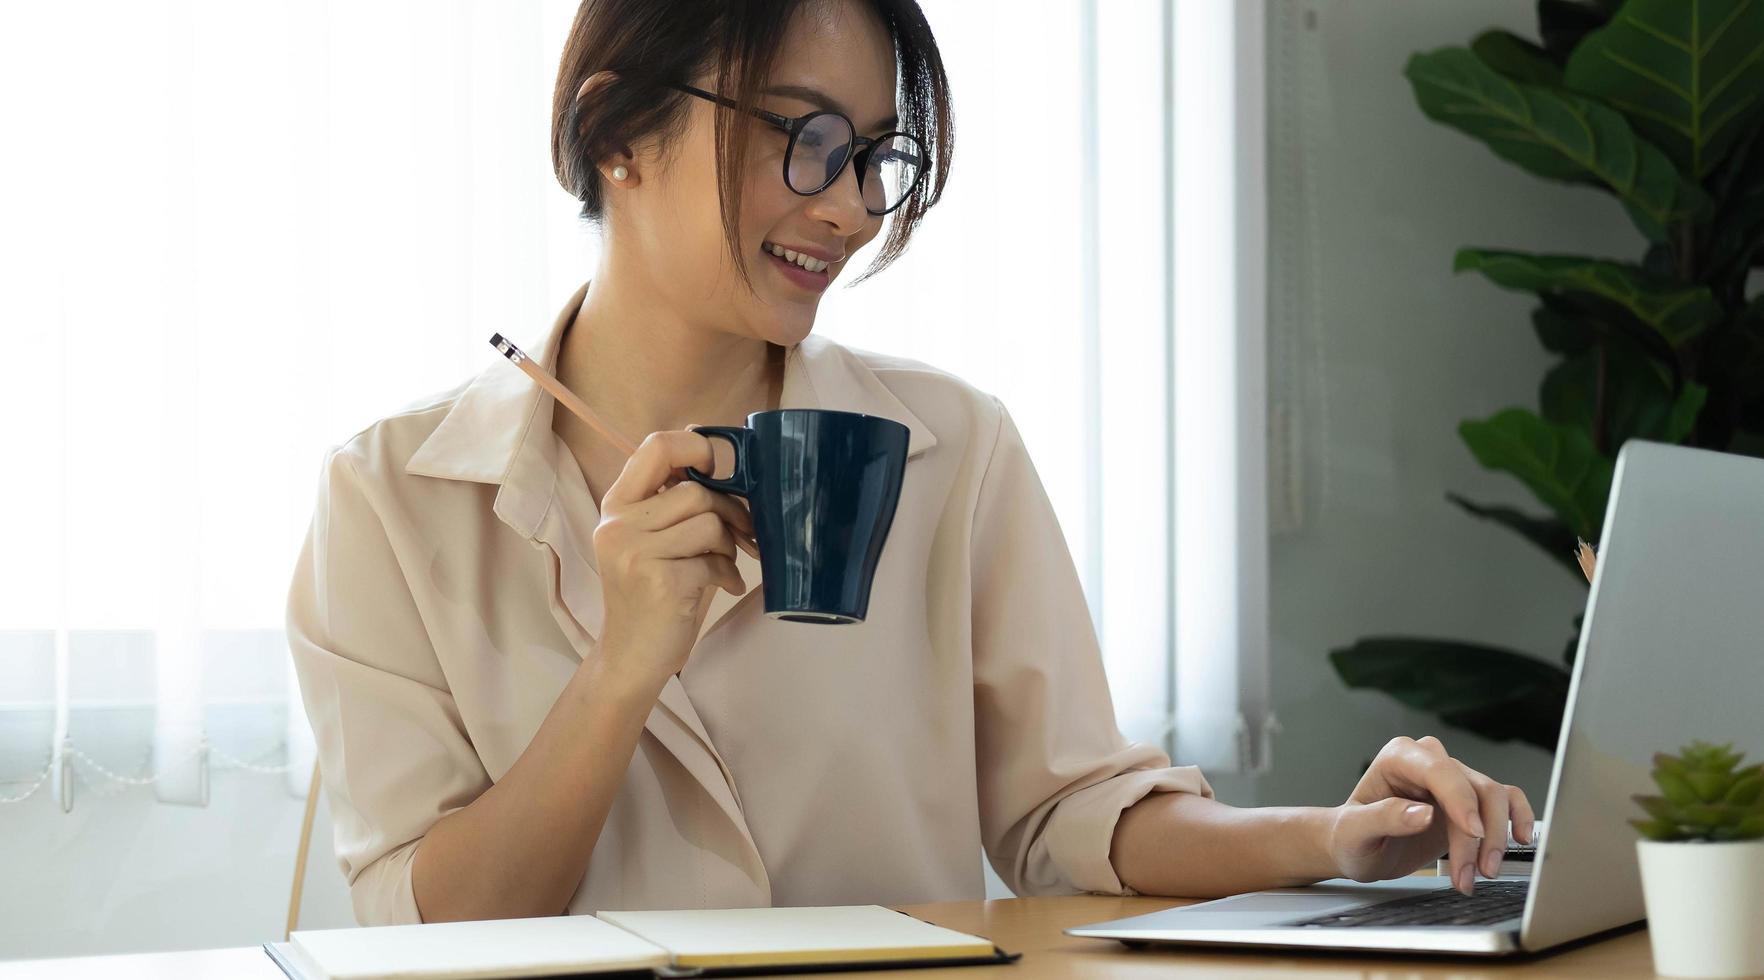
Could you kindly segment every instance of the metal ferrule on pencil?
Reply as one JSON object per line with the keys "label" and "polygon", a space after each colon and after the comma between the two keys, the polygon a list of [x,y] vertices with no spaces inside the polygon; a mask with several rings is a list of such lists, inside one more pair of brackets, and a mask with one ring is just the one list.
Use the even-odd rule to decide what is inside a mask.
{"label": "metal ferrule on pencil", "polygon": [[524,352],[510,341],[505,338],[499,333],[494,333],[490,339],[491,344],[512,362],[518,365],[524,360],[531,360]]}

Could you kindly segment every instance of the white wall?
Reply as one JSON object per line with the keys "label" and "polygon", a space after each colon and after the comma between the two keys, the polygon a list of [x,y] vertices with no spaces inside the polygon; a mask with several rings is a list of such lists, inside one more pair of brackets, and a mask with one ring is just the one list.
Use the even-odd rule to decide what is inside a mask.
{"label": "white wall", "polygon": [[1516,535],[1466,516],[1443,498],[1446,491],[1539,509],[1516,481],[1481,470],[1455,435],[1457,422],[1515,404],[1533,406],[1547,357],[1530,330],[1527,299],[1450,271],[1454,249],[1467,245],[1634,256],[1639,239],[1616,206],[1595,192],[1546,183],[1497,159],[1479,143],[1424,118],[1401,71],[1410,53],[1468,41],[1491,25],[1536,37],[1530,0],[1336,2],[1273,0],[1270,22],[1272,326],[1270,352],[1273,413],[1272,669],[1277,711],[1284,725],[1272,770],[1243,795],[1264,803],[1339,803],[1357,778],[1362,764],[1392,735],[1434,733],[1470,765],[1522,787],[1541,808],[1549,774],[1549,753],[1457,732],[1376,692],[1348,692],[1325,659],[1328,651],[1365,635],[1406,633],[1486,642],[1557,660],[1586,591]]}

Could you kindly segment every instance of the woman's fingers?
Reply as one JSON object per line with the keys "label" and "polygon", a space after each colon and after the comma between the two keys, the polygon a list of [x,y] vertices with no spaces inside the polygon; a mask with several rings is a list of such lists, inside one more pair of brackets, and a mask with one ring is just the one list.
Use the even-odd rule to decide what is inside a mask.
{"label": "woman's fingers", "polygon": [[734,562],[736,546],[732,535],[720,516],[712,512],[702,512],[672,526],[652,533],[649,538],[648,557],[669,559],[694,557],[711,553],[721,554]]}
{"label": "woman's fingers", "polygon": [[1511,818],[1514,838],[1520,843],[1528,845],[1535,845],[1535,815],[1527,796],[1516,786],[1508,785]]}
{"label": "woman's fingers", "polygon": [[649,558],[669,560],[692,588],[715,584],[736,597],[744,595],[748,588],[734,561],[735,539],[716,514],[705,512],[650,536]]}
{"label": "woman's fingers", "polygon": [[661,531],[700,513],[714,513],[733,531],[737,545],[754,557],[759,558],[750,511],[739,499],[677,476],[687,465],[709,472],[713,458],[709,439],[694,432],[673,431],[652,433],[638,449],[602,500],[602,514],[629,520],[634,527],[647,531]]}
{"label": "woman's fingers", "polygon": [[1391,759],[1396,771],[1388,775],[1398,782],[1426,792],[1436,801],[1444,812],[1453,832],[1478,840],[1485,836],[1477,792],[1471,784],[1463,766],[1446,754],[1440,742],[1431,735],[1399,747]]}
{"label": "woman's fingers", "polygon": [[1510,809],[1508,787],[1497,783],[1480,772],[1464,767],[1465,773],[1477,793],[1481,819],[1486,831],[1480,843],[1477,867],[1485,877],[1497,877],[1500,863],[1504,856],[1508,834],[1508,817]]}
{"label": "woman's fingers", "polygon": [[649,498],[680,470],[690,467],[709,473],[714,465],[713,448],[708,438],[694,432],[674,430],[651,433],[626,463],[620,475],[602,498],[602,513],[612,513]]}
{"label": "woman's fingers", "polygon": [[1461,894],[1472,895],[1476,871],[1477,858],[1480,841],[1463,833],[1454,827],[1449,830],[1448,839],[1447,864],[1453,885]]}
{"label": "woman's fingers", "polygon": [[688,564],[697,570],[703,577],[703,584],[709,585],[713,584],[736,596],[744,595],[748,588],[734,562],[724,555],[714,553],[697,559],[688,560]]}
{"label": "woman's fingers", "polygon": [[1516,841],[1529,844],[1535,841],[1535,817],[1529,801],[1518,788],[1495,781],[1450,756],[1437,738],[1430,736],[1419,739],[1395,738],[1385,745],[1348,802],[1371,803],[1388,796],[1430,802],[1445,818],[1436,825],[1446,837],[1447,864],[1454,887],[1470,895],[1477,872],[1496,877],[1507,847],[1509,826]]}
{"label": "woman's fingers", "polygon": [[1476,787],[1472,785],[1466,767],[1448,755],[1438,739],[1428,736],[1418,740],[1398,739],[1386,747],[1387,760],[1386,780],[1406,795],[1419,792],[1431,797],[1447,819],[1448,865],[1454,886],[1466,895],[1472,892],[1482,841],[1486,834],[1481,801]]}
{"label": "woman's fingers", "polygon": [[744,536],[752,538],[753,530],[751,514],[736,498],[689,480],[673,486],[631,508],[631,516],[637,526],[646,530],[662,530],[698,514],[708,512],[716,513],[730,527]]}

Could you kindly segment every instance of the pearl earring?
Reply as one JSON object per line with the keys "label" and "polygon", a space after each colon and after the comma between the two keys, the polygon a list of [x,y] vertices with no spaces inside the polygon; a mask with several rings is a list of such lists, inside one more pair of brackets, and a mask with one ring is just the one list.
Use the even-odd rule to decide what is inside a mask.
{"label": "pearl earring", "polygon": [[629,171],[624,165],[618,165],[613,168],[612,173],[614,180],[618,181],[622,181],[627,178]]}

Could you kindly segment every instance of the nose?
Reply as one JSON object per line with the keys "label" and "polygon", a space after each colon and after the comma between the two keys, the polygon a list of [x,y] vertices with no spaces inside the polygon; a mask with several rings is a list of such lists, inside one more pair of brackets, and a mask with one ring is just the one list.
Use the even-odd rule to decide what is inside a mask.
{"label": "nose", "polygon": [[810,217],[827,222],[840,235],[847,236],[857,233],[872,217],[865,207],[853,159],[859,155],[854,152],[841,169],[839,176],[828,186],[808,199],[808,213]]}

